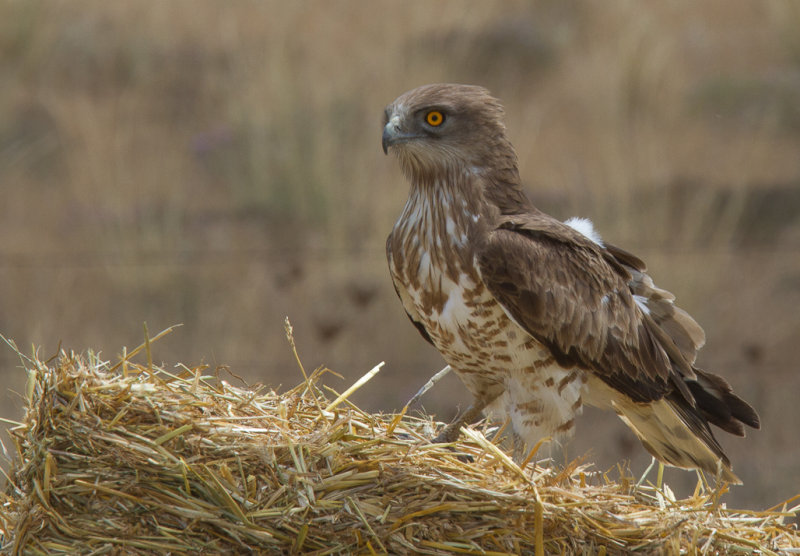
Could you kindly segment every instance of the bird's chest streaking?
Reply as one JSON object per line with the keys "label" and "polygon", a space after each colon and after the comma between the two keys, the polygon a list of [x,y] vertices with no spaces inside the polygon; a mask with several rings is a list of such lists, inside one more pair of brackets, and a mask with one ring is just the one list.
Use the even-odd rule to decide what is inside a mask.
{"label": "bird's chest streaking", "polygon": [[413,319],[421,323],[435,345],[466,386],[476,397],[491,400],[486,411],[500,421],[510,416],[515,433],[531,445],[545,436],[563,436],[572,433],[574,416],[581,410],[581,396],[585,379],[581,370],[563,368],[556,363],[548,349],[528,334],[512,320],[483,283],[475,259],[475,250],[479,243],[483,216],[470,212],[464,204],[443,194],[425,203],[411,196],[389,239],[389,263],[392,276],[404,306]]}

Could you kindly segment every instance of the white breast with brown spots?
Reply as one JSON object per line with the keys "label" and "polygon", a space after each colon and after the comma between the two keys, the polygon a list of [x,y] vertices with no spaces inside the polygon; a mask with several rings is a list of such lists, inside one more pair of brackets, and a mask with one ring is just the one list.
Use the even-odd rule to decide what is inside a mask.
{"label": "white breast with brown spots", "polygon": [[[409,226],[409,222],[430,223],[433,219],[411,214],[419,218],[401,218],[393,231],[390,245],[403,246],[405,256],[398,265],[398,259],[390,256],[390,270],[406,310],[423,325],[439,351],[473,395],[488,402],[485,412],[493,419],[502,422],[509,416],[515,433],[530,447],[546,435],[559,439],[573,433],[574,417],[581,411],[585,380],[584,373],[578,369],[564,369],[555,362],[548,350],[513,321],[481,282],[476,263],[458,265],[457,261],[467,262],[468,241],[459,241],[465,234],[459,230],[462,224],[445,219],[440,226]],[[415,210],[407,206],[407,213]]]}

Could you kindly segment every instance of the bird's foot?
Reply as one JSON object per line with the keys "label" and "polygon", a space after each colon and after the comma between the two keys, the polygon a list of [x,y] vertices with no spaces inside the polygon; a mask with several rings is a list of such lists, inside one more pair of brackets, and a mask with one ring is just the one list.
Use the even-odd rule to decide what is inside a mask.
{"label": "bird's foot", "polygon": [[468,408],[466,412],[444,428],[440,434],[432,441],[435,443],[453,443],[458,439],[462,426],[475,422],[480,416],[485,404],[474,404]]}
{"label": "bird's foot", "polygon": [[431,442],[435,444],[447,444],[454,443],[459,437],[461,428],[464,424],[459,420],[446,426]]}
{"label": "bird's foot", "polygon": [[[433,444],[451,444],[457,441],[461,431],[462,426],[473,423],[480,416],[484,406],[483,404],[477,404],[471,406],[464,414],[448,425],[432,440]],[[471,456],[464,454],[460,454],[457,456],[461,461],[470,462],[474,461]],[[456,451],[453,447],[449,447],[452,451]]]}
{"label": "bird's foot", "polygon": [[[464,423],[463,419],[459,419],[454,422],[446,426],[431,442],[435,444],[451,444],[457,441],[460,434],[460,430]],[[457,454],[457,458],[461,461],[467,463],[471,463],[475,460],[470,456],[466,454]],[[447,449],[453,452],[457,452],[456,448],[452,446],[448,446]]]}

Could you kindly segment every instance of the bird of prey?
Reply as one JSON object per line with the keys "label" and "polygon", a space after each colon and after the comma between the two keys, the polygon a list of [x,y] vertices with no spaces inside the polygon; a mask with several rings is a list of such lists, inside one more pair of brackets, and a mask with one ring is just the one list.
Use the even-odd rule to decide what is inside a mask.
{"label": "bird of prey", "polygon": [[675,467],[706,470],[729,482],[739,482],[709,425],[744,437],[744,425],[760,428],[757,412],[733,392],[726,379],[695,367],[696,354],[706,340],[702,328],[684,311],[673,304],[674,295],[655,286],[641,259],[602,240],[587,219],[558,220],[538,210],[522,191],[515,151],[507,136],[501,104],[482,87],[456,84],[431,84],[408,91],[386,107],[382,141],[384,153],[393,152],[411,186],[407,202],[386,243],[391,276],[404,309],[423,337],[435,346],[475,398],[469,410],[437,437],[437,441],[454,442],[463,424],[486,413],[500,420],[510,419],[515,439],[529,446],[546,437],[568,439],[584,403],[614,410],[659,461]]}

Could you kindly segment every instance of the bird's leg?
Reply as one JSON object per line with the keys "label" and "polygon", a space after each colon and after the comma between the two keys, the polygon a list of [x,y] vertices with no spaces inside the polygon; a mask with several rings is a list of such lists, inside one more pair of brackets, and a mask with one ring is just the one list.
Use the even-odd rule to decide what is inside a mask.
{"label": "bird's leg", "polygon": [[513,453],[512,460],[518,465],[522,465],[526,460],[529,454],[530,450],[527,445],[527,444],[516,431],[512,431],[513,449]]}
{"label": "bird's leg", "polygon": [[460,416],[454,421],[445,427],[442,431],[433,441],[433,443],[451,443],[456,441],[460,433],[460,428],[466,424],[470,424],[476,421],[480,417],[483,410],[491,400],[487,400],[482,398],[476,398],[472,405],[468,408],[466,412]]}
{"label": "bird's leg", "polygon": [[[555,463],[552,456],[553,445],[559,443],[548,436],[542,439],[532,446],[528,445],[514,430],[512,437],[513,439],[513,454],[512,458],[515,463],[524,468],[531,462],[547,467],[552,467]],[[566,454],[566,449],[563,453]]]}

